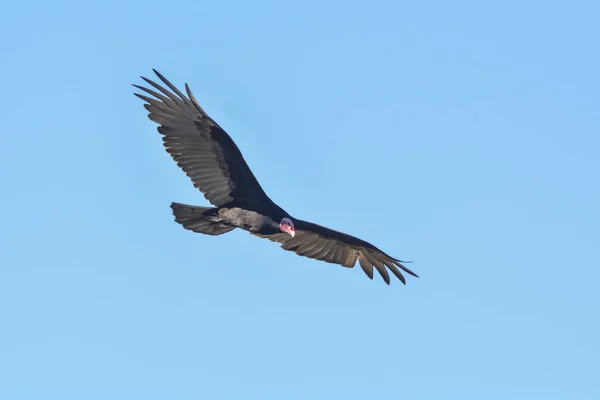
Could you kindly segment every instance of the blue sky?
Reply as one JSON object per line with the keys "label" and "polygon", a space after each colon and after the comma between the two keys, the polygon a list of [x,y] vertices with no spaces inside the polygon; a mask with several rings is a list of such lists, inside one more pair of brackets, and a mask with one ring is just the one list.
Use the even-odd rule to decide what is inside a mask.
{"label": "blue sky", "polygon": [[[600,160],[599,3],[541,1],[305,2],[177,1],[115,2],[35,1],[6,4],[0,26],[2,138],[0,217],[0,397],[10,399],[196,399],[200,398],[321,399],[600,399],[599,373]],[[130,85],[155,67],[180,87],[187,81],[204,108],[231,134],[269,196],[293,215],[356,235],[408,261],[421,278],[387,287],[378,276],[371,282],[358,267],[351,270],[299,257],[238,230],[217,238],[186,232],[172,220],[170,201],[207,204],[162,148],[160,137]]]}

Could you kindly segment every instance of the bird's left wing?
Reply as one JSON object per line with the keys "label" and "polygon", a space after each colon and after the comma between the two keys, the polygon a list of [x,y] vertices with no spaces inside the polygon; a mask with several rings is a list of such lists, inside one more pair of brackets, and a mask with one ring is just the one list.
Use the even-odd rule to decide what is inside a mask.
{"label": "bird's left wing", "polygon": [[244,205],[268,204],[272,203],[263,190],[244,159],[240,151],[229,135],[213,120],[209,117],[196,100],[186,83],[185,87],[187,96],[179,90],[161,74],[154,70],[157,76],[168,89],[149,79],[141,77],[154,89],[137,85],[133,85],[149,95],[135,93],[135,95],[147,102],[144,106],[149,112],[148,118],[160,125],[157,130],[162,134],[165,148],[179,166],[190,178],[196,188],[200,190],[213,205],[220,206],[232,203]]}

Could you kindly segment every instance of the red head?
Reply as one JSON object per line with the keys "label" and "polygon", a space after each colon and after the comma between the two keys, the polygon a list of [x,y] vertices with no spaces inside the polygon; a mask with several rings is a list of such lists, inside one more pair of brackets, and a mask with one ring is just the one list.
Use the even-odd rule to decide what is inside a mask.
{"label": "red head", "polygon": [[293,237],[295,236],[295,228],[293,222],[288,218],[283,218],[280,223],[280,230],[283,232],[287,233]]}

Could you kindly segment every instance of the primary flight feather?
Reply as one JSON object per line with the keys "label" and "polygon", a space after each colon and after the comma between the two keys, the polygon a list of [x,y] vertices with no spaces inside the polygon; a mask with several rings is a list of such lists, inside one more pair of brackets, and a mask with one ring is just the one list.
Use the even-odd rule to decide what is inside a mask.
{"label": "primary flight feather", "polygon": [[205,207],[175,203],[171,204],[175,220],[187,230],[210,235],[220,235],[237,228],[245,230],[256,236],[280,243],[283,249],[292,251],[299,255],[352,268],[357,261],[369,278],[373,279],[373,267],[377,270],[386,283],[390,283],[389,269],[403,284],[407,283],[400,270],[416,277],[415,273],[404,266],[401,261],[388,255],[370,243],[350,235],[292,217],[268,197],[245,161],[240,151],[229,135],[200,107],[187,84],[185,84],[186,95],[179,90],[157,71],[153,70],[167,88],[147,78],[141,77],[150,87],[134,85],[146,94],[134,93],[145,102],[144,106],[149,112],[148,117],[159,125],[158,130],[162,135],[165,148],[179,166],[190,178],[193,184],[214,207]]}

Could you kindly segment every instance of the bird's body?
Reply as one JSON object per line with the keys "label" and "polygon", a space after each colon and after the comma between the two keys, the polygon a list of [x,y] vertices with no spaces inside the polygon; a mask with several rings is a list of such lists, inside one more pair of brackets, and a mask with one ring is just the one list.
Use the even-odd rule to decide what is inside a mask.
{"label": "bird's body", "polygon": [[268,216],[257,212],[236,207],[231,208],[223,207],[218,210],[219,218],[222,222],[245,230],[252,233],[268,234],[277,232],[279,227],[279,223]]}
{"label": "bird's body", "polygon": [[145,108],[150,112],[149,118],[160,125],[157,130],[163,135],[164,147],[214,207],[205,207],[175,203],[171,205],[176,221],[188,230],[209,235],[220,235],[237,228],[245,230],[254,235],[280,243],[283,249],[293,251],[300,255],[353,268],[357,260],[366,274],[372,279],[374,266],[388,285],[389,281],[388,269],[405,284],[405,280],[399,269],[416,276],[398,260],[386,254],[373,245],[359,238],[293,217],[271,200],[266,194],[251,171],[238,148],[226,132],[203,111],[186,84],[187,97],[160,74],[154,71],[170,91],[150,80],[142,78],[157,90],[133,85],[154,97],[139,94],[135,95],[146,101]]}
{"label": "bird's body", "polygon": [[279,230],[279,222],[274,220],[268,216],[255,211],[245,209],[237,207],[221,207],[218,210],[215,220],[227,225],[236,227],[247,231],[251,233],[264,234],[268,234],[277,233]]}

